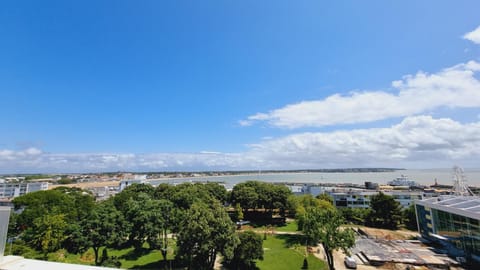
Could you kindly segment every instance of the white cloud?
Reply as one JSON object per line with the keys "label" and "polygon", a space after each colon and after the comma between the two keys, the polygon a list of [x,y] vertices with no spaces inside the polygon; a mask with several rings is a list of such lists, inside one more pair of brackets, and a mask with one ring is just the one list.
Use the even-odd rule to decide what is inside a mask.
{"label": "white cloud", "polygon": [[314,168],[325,167],[373,166],[384,165],[393,167],[417,163],[417,166],[434,166],[442,162],[451,167],[452,161],[473,159],[477,161],[480,156],[480,122],[469,124],[462,124],[450,119],[434,119],[429,116],[406,117],[401,123],[388,128],[362,129],[343,131],[293,134],[289,136],[253,145],[253,152],[272,163],[277,163],[287,167],[293,167],[297,166]]}
{"label": "white cloud", "polygon": [[398,124],[385,128],[377,128],[324,132],[293,134],[285,137],[262,140],[256,144],[250,145],[250,149],[243,153],[229,153],[211,152],[189,153],[124,154],[106,153],[62,154],[45,153],[37,149],[20,151],[0,150],[0,173],[31,172],[85,172],[129,170],[142,171],[182,170],[271,169],[282,169],[385,166],[390,167],[449,167],[453,164],[471,165],[475,166],[480,157],[480,122],[463,124],[447,118],[435,119],[430,116],[415,116],[406,118]]}
{"label": "white cloud", "polygon": [[410,116],[424,113],[442,107],[459,108],[480,107],[480,80],[476,78],[480,70],[480,64],[473,61],[464,64],[460,64],[433,74],[422,72],[412,75],[407,75],[401,80],[392,82],[392,87],[396,89],[395,94],[383,91],[372,91],[354,92],[347,95],[335,94],[322,100],[304,101],[265,113],[258,113],[240,121],[240,125],[247,126],[257,122],[264,121],[273,126],[286,128],[319,127],[340,124],[349,124],[370,122],[389,118]]}
{"label": "white cloud", "polygon": [[465,34],[463,37],[463,38],[468,40],[476,44],[480,44],[480,26],[474,30]]}

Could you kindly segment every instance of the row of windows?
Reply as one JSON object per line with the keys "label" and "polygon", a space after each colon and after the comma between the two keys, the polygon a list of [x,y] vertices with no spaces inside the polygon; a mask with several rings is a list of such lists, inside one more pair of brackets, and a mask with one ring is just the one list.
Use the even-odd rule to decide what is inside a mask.
{"label": "row of windows", "polygon": [[450,237],[455,238],[454,242],[457,247],[461,249],[469,251],[477,255],[480,255],[480,221],[478,220],[450,213],[439,210],[433,209],[432,213],[437,233],[441,235]]}

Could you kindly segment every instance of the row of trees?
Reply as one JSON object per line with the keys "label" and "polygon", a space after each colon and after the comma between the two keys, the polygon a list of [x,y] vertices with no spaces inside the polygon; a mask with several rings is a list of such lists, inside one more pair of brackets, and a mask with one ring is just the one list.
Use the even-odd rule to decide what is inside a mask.
{"label": "row of trees", "polygon": [[283,185],[276,185],[268,183],[255,181],[248,181],[235,185],[231,193],[230,200],[233,204],[238,204],[244,212],[250,210],[256,211],[261,209],[270,214],[270,216],[273,214],[274,210],[278,210],[280,215],[284,217],[288,198],[292,194],[289,188]]}
{"label": "row of trees", "polygon": [[[332,252],[336,249],[348,249],[354,243],[353,232],[339,228],[345,220],[356,223],[394,229],[403,221],[407,224],[415,223],[415,217],[401,211],[399,204],[393,198],[382,193],[371,198],[371,209],[335,209],[329,196],[321,195],[316,198],[309,196],[295,196],[284,186],[252,181],[236,185],[230,194],[223,186],[215,183],[199,184],[186,183],[176,186],[162,184],[155,188],[149,185],[133,185],[106,201],[95,203],[92,195],[82,190],[73,188],[58,188],[53,190],[30,193],[13,200],[16,209],[22,209],[21,214],[13,216],[11,220],[10,233],[20,235],[27,245],[46,254],[63,248],[72,253],[81,253],[92,247],[96,265],[119,265],[114,260],[110,260],[106,254],[106,247],[117,249],[133,246],[136,252],[146,248],[162,252],[163,265],[167,265],[167,256],[175,241],[176,263],[192,269],[211,269],[216,259],[217,254],[221,254],[226,265],[233,269],[249,269],[254,267],[254,260],[263,258],[262,239],[254,233],[237,234],[232,219],[228,214],[226,205],[236,206],[236,210],[231,212],[233,219],[242,219],[244,213],[255,212],[266,214],[270,217],[276,212],[284,217],[286,213],[297,218],[299,230],[303,231],[311,245],[321,242],[326,252],[329,266],[333,267]],[[100,256],[102,246],[104,255]]]}
{"label": "row of trees", "polygon": [[[11,234],[20,235],[27,245],[46,254],[63,248],[72,253],[81,253],[92,247],[96,265],[114,264],[118,266],[115,261],[108,260],[108,255],[100,256],[102,247],[118,249],[132,246],[137,251],[147,248],[160,251],[163,258],[163,265],[167,265],[167,254],[174,240],[176,245],[176,263],[192,269],[211,269],[216,259],[217,254],[221,254],[226,264],[232,269],[247,269],[254,266],[254,259],[262,259],[263,253],[261,237],[254,234],[239,234],[235,232],[235,225],[229,216],[224,206],[229,197],[224,187],[216,183],[198,184],[185,183],[177,186],[162,184],[155,188],[149,185],[133,185],[106,201],[95,203],[92,195],[79,189],[65,188],[30,193],[13,200],[15,208],[22,213],[13,216],[10,228]],[[174,234],[176,239],[171,239]]]}

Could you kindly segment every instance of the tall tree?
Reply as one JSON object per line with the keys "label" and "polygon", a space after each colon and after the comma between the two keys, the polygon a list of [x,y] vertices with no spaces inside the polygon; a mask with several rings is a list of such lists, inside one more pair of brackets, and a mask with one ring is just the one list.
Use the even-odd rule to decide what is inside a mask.
{"label": "tall tree", "polygon": [[92,195],[79,189],[62,187],[52,190],[32,192],[16,198],[13,201],[15,209],[22,209],[21,214],[20,213],[17,220],[17,226],[21,232],[22,231],[34,226],[33,222],[37,218],[47,215],[64,215],[63,219],[69,224],[71,224],[84,219],[94,207],[94,200]]}
{"label": "tall tree", "polygon": [[45,215],[45,216],[36,218],[33,223],[33,227],[29,229],[26,233],[28,236],[27,238],[32,246],[41,251],[46,255],[50,252],[58,250],[65,239],[65,229],[67,228],[67,224],[64,218],[65,217],[62,213],[57,215]]}
{"label": "tall tree", "polygon": [[124,219],[122,213],[115,208],[111,200],[98,204],[88,217],[80,223],[80,228],[71,236],[76,238],[72,240],[72,243],[77,243],[79,246],[75,249],[79,251],[85,250],[91,247],[94,252],[96,265],[101,265],[102,261],[99,258],[99,251],[101,247],[117,247],[126,241],[127,233],[130,229]]}
{"label": "tall tree", "polygon": [[232,259],[226,262],[229,268],[233,270],[241,270],[256,269],[255,262],[258,259],[263,260],[263,253],[264,255],[263,246],[263,241],[260,235],[252,231],[247,231],[238,234],[240,242],[238,246],[234,250],[234,255]]}
{"label": "tall tree", "polygon": [[155,241],[150,237],[156,237],[157,233],[160,231],[161,227],[157,227],[156,221],[160,218],[157,211],[158,206],[154,200],[146,194],[142,192],[136,197],[130,197],[124,205],[123,212],[126,220],[131,227],[129,234],[129,244],[133,246],[136,250],[140,250],[146,241]]}
{"label": "tall tree", "polygon": [[404,209],[402,214],[403,214],[404,223],[407,229],[416,231],[418,230],[417,223],[415,207],[415,205],[413,204],[408,207],[409,208]]}
{"label": "tall tree", "polygon": [[231,199],[233,203],[239,203],[243,210],[254,209],[256,209],[258,205],[259,197],[255,189],[255,188],[248,186],[243,183],[242,183],[235,185],[231,193],[232,199]]}
{"label": "tall tree", "polygon": [[402,219],[402,212],[401,208],[400,203],[396,201],[393,197],[380,192],[380,193],[371,197],[370,205],[371,211],[367,219],[367,223],[372,226],[382,228],[396,230],[401,223]]}
{"label": "tall tree", "polygon": [[153,200],[151,203],[151,207],[147,222],[148,223],[147,236],[147,240],[149,244],[151,249],[160,249],[164,262],[164,266],[167,267],[167,251],[169,246],[168,237],[168,233],[175,228],[175,224],[177,221],[176,209],[171,201],[161,199],[159,200]]}
{"label": "tall tree", "polygon": [[175,205],[177,208],[185,210],[190,208],[195,202],[203,202],[209,204],[216,200],[214,196],[212,196],[213,191],[209,191],[203,184],[182,183],[182,184],[175,186],[170,199]]}
{"label": "tall tree", "polygon": [[182,221],[180,225],[177,242],[178,250],[177,255],[187,263],[188,269],[212,269],[218,252],[221,253],[225,259],[230,260],[233,256],[233,250],[238,244],[238,238],[235,232],[235,226],[224,209],[218,202],[207,206],[205,203],[198,202],[193,204]]}
{"label": "tall tree", "polygon": [[303,230],[304,234],[306,235],[310,244],[315,244],[321,242],[326,254],[328,266],[330,270],[334,270],[334,266],[333,251],[341,249],[348,254],[350,249],[355,243],[355,239],[353,231],[348,228],[342,228],[340,227],[344,222],[341,214],[336,209],[324,209],[317,207],[311,207],[306,210],[304,219]]}
{"label": "tall tree", "polygon": [[296,216],[298,228],[298,230],[303,230],[303,226],[305,221],[306,216],[306,212],[311,208],[319,209],[324,210],[335,210],[335,207],[330,202],[323,200],[315,198],[311,195],[304,195],[299,197],[298,207],[297,208],[295,212],[296,212]]}

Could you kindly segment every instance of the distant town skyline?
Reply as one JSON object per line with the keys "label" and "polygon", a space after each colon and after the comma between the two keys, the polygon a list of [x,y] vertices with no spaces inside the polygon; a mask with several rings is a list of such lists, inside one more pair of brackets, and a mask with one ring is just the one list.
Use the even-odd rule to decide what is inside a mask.
{"label": "distant town skyline", "polygon": [[479,168],[480,154],[480,6],[479,1],[441,2],[431,0],[388,3],[373,1],[338,1],[331,3],[312,1],[200,1],[100,1],[60,2],[46,0],[1,3],[0,16],[0,173],[55,173],[66,172],[257,170],[381,167],[410,168],[449,168],[456,164],[469,168]]}

